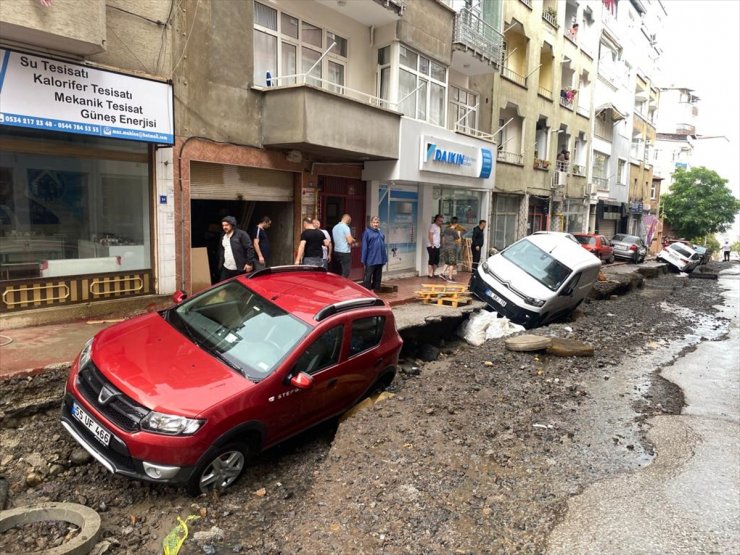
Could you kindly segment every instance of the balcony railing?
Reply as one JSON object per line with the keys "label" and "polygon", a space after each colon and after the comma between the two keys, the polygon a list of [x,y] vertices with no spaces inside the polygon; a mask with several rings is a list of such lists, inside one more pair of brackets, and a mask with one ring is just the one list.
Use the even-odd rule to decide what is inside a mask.
{"label": "balcony railing", "polygon": [[604,177],[592,176],[593,183],[598,191],[609,191],[609,182],[608,178]]}
{"label": "balcony railing", "polygon": [[590,112],[589,108],[584,106],[578,105],[576,109],[576,112],[580,115],[587,118],[590,118]]}
{"label": "balcony railing", "polygon": [[558,172],[569,172],[570,164],[570,162],[566,160],[567,161],[561,160],[557,160],[555,164],[556,170]]}
{"label": "balcony railing", "polygon": [[560,105],[572,111],[574,108],[574,103],[572,99],[569,100],[569,99],[561,94],[560,101]]}
{"label": "balcony railing", "polygon": [[483,20],[477,10],[469,8],[463,8],[455,15],[454,34],[453,43],[460,44],[470,49],[491,61],[494,65],[499,66],[502,59],[503,35]]}
{"label": "balcony railing", "polygon": [[522,3],[531,9],[532,8],[532,4],[531,0],[520,0],[521,4]]}
{"label": "balcony railing", "polygon": [[571,173],[574,175],[578,176],[585,177],[586,173],[585,172],[585,167],[582,165],[577,164],[573,164],[571,167]]}
{"label": "balcony railing", "polygon": [[489,133],[458,123],[454,127],[454,131],[490,142],[495,142],[494,136]]}
{"label": "balcony railing", "polygon": [[511,152],[500,150],[497,153],[497,160],[502,162],[519,165],[523,165],[523,154]]}
{"label": "balcony railing", "polygon": [[527,77],[522,76],[510,69],[506,67],[501,67],[501,75],[508,80],[509,80],[522,86],[522,87],[526,87]]}
{"label": "balcony railing", "polygon": [[540,86],[538,89],[538,94],[541,96],[550,100],[552,100],[552,91],[546,88]]}
{"label": "balcony railing", "polygon": [[558,28],[557,19],[557,12],[551,9],[545,9],[542,13],[542,18],[551,25],[556,28]]}

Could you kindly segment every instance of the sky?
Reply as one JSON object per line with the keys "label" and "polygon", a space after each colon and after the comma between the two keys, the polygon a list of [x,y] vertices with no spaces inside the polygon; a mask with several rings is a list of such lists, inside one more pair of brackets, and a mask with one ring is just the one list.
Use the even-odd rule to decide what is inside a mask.
{"label": "sky", "polygon": [[[740,199],[740,0],[662,0],[667,13],[667,24],[659,33],[659,40],[663,48],[663,54],[660,61],[661,76],[658,80],[659,86],[683,86],[694,90],[694,94],[700,98],[698,105],[697,133],[703,135],[725,135],[729,140],[727,154],[722,159],[706,166],[716,171],[724,178],[729,180],[728,186]],[[740,233],[740,227],[736,218],[736,223],[730,235],[736,239]]]}

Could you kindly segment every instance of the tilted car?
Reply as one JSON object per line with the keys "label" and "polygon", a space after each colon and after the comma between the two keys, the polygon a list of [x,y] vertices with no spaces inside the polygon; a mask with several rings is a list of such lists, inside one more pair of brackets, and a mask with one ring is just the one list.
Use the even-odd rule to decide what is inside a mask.
{"label": "tilted car", "polygon": [[488,304],[491,308],[515,323],[531,328],[546,324],[572,312],[590,292],[597,278],[601,264],[597,258],[582,248],[576,241],[558,234],[532,234],[510,245],[499,253],[492,256],[478,266],[471,276],[470,290],[477,297]]}
{"label": "tilted car", "polygon": [[223,282],[168,309],[129,320],[101,331],[88,343],[73,364],[66,385],[61,417],[64,428],[99,462],[112,472],[136,479],[183,485],[193,494],[228,487],[241,475],[250,456],[343,412],[372,391],[387,386],[393,380],[402,343],[389,305],[354,282],[312,266],[270,268]]}
{"label": "tilted car", "polygon": [[601,235],[596,234],[576,233],[574,235],[576,239],[581,245],[585,249],[593,254],[606,263],[610,263],[614,262],[614,249],[607,238]]}
{"label": "tilted car", "polygon": [[648,249],[643,240],[637,236],[625,234],[615,234],[611,240],[611,244],[613,248],[613,253],[616,258],[625,259],[637,264],[644,262]]}
{"label": "tilted car", "polygon": [[657,256],[657,260],[661,262],[666,262],[672,266],[677,270],[682,272],[691,273],[701,262],[701,256],[690,247],[681,242],[674,242],[663,248]]}

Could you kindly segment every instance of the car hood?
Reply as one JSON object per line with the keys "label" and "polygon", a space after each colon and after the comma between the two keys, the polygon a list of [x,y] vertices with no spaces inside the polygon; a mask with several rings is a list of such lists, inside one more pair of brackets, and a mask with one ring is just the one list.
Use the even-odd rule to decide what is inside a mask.
{"label": "car hood", "polygon": [[200,348],[176,330],[159,313],[151,313],[105,329],[95,337],[92,353],[93,362],[112,384],[133,399],[149,409],[187,416],[195,416],[228,397],[252,388],[254,384],[232,369]]}

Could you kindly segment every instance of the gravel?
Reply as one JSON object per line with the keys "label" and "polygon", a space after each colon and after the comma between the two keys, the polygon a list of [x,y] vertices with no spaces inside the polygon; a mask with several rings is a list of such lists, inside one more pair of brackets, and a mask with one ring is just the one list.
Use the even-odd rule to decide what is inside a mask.
{"label": "gravel", "polygon": [[[655,452],[645,441],[644,418],[657,413],[678,413],[684,403],[680,390],[656,375],[657,368],[691,347],[699,319],[714,339],[727,324],[715,314],[716,282],[669,275],[644,281],[644,286],[614,300],[593,300],[583,305],[572,320],[528,332],[585,341],[595,348],[595,357],[567,358],[505,350],[504,340],[492,340],[474,348],[455,338],[452,328],[406,350],[399,374],[389,391],[395,395],[341,422],[322,425],[258,457],[245,476],[229,492],[192,499],[176,488],[141,483],[110,475],[101,465],[85,456],[59,425],[58,412],[65,372],[59,369],[40,376],[3,381],[0,396],[0,471],[8,485],[8,508],[47,501],[71,501],[99,510],[103,521],[101,544],[107,553],[161,553],[163,538],[178,525],[177,517],[197,515],[181,553],[542,553],[549,533],[563,515],[567,500],[593,481],[649,464]],[[35,412],[27,399],[37,399]]]}

